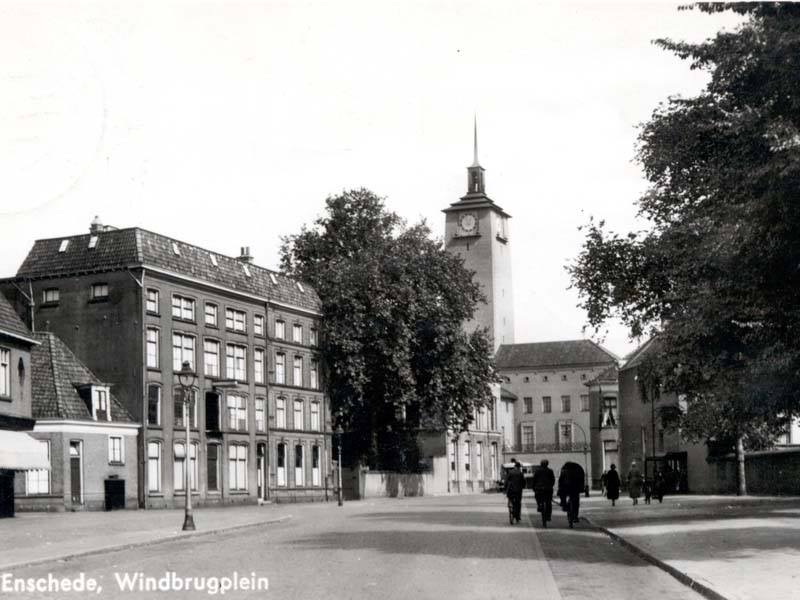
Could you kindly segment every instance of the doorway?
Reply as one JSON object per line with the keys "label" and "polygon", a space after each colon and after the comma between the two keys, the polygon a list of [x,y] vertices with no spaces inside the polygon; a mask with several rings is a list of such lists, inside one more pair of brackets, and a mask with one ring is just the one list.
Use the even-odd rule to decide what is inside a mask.
{"label": "doorway", "polygon": [[82,441],[70,441],[70,447],[69,449],[70,459],[71,500],[73,505],[83,505],[83,480],[82,457]]}
{"label": "doorway", "polygon": [[257,446],[257,471],[258,499],[267,500],[267,484],[266,451],[266,445],[260,442]]}

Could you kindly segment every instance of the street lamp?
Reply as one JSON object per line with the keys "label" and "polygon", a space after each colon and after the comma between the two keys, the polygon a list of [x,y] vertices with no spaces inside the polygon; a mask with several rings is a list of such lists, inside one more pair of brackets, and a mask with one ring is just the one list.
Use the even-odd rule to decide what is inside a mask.
{"label": "street lamp", "polygon": [[[572,422],[581,432],[583,436],[584,440],[583,452],[584,456],[584,473],[588,472],[587,454],[588,450],[588,445],[586,433],[582,426],[576,422]],[[588,496],[588,484],[585,490],[587,498]]]}
{"label": "street lamp", "polygon": [[338,506],[343,506],[342,477],[342,437],[344,432],[340,424],[336,427],[336,432],[338,439],[338,459],[337,463],[338,475]]}
{"label": "street lamp", "polygon": [[190,403],[192,388],[196,380],[196,375],[192,369],[189,361],[183,361],[181,370],[178,373],[178,380],[182,389],[183,394],[184,414],[186,429],[186,442],[184,463],[185,467],[184,481],[185,497],[185,517],[183,527],[183,531],[195,531],[195,526],[192,511],[190,481],[190,470],[191,466],[190,459],[190,411],[191,407]]}

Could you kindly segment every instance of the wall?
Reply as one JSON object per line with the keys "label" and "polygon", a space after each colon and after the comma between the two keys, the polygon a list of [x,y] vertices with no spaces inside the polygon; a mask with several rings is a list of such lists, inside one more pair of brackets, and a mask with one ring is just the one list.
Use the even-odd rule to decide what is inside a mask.
{"label": "wall", "polygon": [[[748,494],[761,495],[800,495],[800,448],[785,449],[748,453],[745,460],[747,490]],[[735,493],[737,486],[736,464],[734,455],[730,455],[712,462],[719,481],[718,487],[720,492]]]}
{"label": "wall", "polygon": [[447,494],[446,483],[432,473],[411,474],[405,473],[379,472],[368,471],[364,474],[365,480],[365,498],[384,497],[408,497],[441,494]]}
{"label": "wall", "polygon": [[[30,351],[31,345],[0,334],[0,347],[10,351],[10,396],[0,396],[0,414],[30,419],[32,398],[31,393],[31,368]],[[20,361],[22,361],[23,369],[19,369]]]}

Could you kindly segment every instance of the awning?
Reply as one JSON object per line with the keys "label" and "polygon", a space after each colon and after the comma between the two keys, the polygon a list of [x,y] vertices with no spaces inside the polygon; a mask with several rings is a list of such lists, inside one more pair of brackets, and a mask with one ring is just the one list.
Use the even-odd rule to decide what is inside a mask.
{"label": "awning", "polygon": [[46,445],[35,439],[25,432],[5,430],[0,430],[0,469],[16,470],[39,469],[50,469]]}

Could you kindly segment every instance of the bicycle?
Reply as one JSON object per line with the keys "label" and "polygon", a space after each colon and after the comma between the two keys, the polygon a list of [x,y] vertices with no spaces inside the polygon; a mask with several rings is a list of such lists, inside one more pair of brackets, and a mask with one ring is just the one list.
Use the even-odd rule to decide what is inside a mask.
{"label": "bicycle", "polygon": [[538,510],[541,514],[543,528],[547,528],[547,522],[551,519],[552,511],[552,496],[543,495],[542,497],[538,497],[536,498]]}
{"label": "bicycle", "polygon": [[576,511],[574,505],[570,496],[567,496],[566,501],[567,509],[567,513],[569,528],[573,529],[573,524],[578,521]]}
{"label": "bicycle", "polygon": [[[515,521],[520,523],[520,518],[515,515],[520,511],[515,510],[516,506],[515,505],[515,501],[510,496],[508,499],[509,524],[513,525]],[[521,504],[521,498],[520,501]]]}

